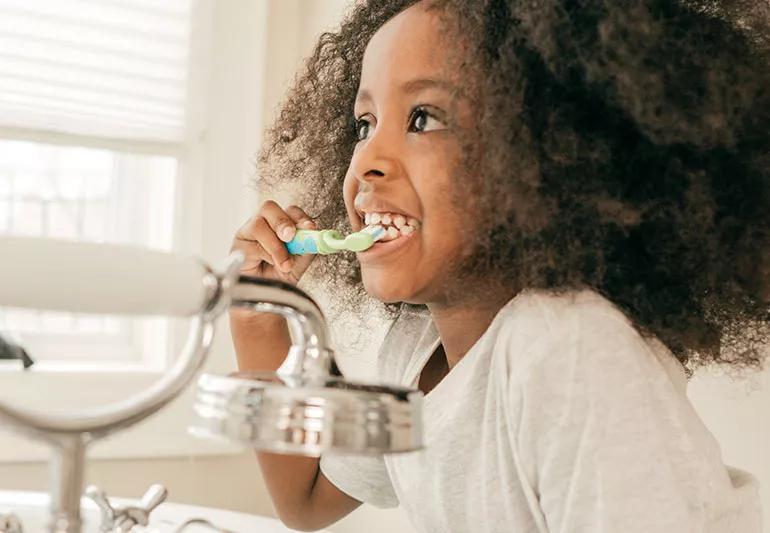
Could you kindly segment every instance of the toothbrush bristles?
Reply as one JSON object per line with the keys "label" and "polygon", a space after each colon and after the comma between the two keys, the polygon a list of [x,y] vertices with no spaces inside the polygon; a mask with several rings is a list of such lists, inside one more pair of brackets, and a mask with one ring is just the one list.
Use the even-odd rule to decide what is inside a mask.
{"label": "toothbrush bristles", "polygon": [[374,241],[378,241],[388,234],[385,229],[382,225],[371,225],[364,228],[363,231],[368,233],[372,235]]}

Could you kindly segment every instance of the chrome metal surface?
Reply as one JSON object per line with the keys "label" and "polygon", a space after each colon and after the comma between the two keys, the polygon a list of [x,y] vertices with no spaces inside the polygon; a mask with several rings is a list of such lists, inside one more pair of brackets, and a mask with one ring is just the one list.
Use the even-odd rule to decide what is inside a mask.
{"label": "chrome metal surface", "polygon": [[256,311],[282,315],[286,318],[292,337],[297,344],[291,347],[286,359],[277,372],[283,376],[292,377],[328,376],[335,365],[325,319],[320,308],[312,298],[303,291],[288,283],[245,276],[241,276],[232,290],[231,306],[247,308]]}
{"label": "chrome metal surface", "polygon": [[[27,435],[47,443],[53,448],[50,469],[51,515],[48,533],[81,533],[80,507],[87,447],[94,441],[135,424],[162,408],[179,395],[203,364],[213,338],[215,318],[232,305],[281,315],[287,318],[294,342],[283,364],[275,373],[240,375],[232,377],[203,376],[200,381],[197,409],[200,419],[199,434],[223,437],[261,449],[315,456],[323,452],[360,453],[393,453],[413,450],[422,447],[421,392],[406,389],[351,383],[341,377],[335,363],[325,319],[317,303],[301,290],[287,283],[238,275],[244,257],[238,253],[232,255],[222,273],[203,271],[205,301],[192,323],[184,351],[169,372],[150,388],[124,401],[98,408],[56,415],[29,411],[0,403],[0,420]],[[116,533],[123,527],[141,526],[156,499],[152,497],[143,508],[133,507],[120,515],[103,495],[91,489],[92,496],[101,503],[104,518],[110,520]]]}
{"label": "chrome metal surface", "polygon": [[83,488],[84,478],[86,443],[86,436],[82,434],[67,434],[57,436],[57,442],[52,448],[52,454],[48,465],[49,473],[49,479],[51,526],[51,531],[75,532],[82,531],[82,520],[80,514],[80,498]]}
{"label": "chrome metal surface", "polygon": [[357,454],[401,453],[422,448],[422,393],[410,389],[349,382],[340,377],[327,376],[325,380],[286,379],[275,373],[240,373],[228,377],[203,374],[199,380],[196,405],[197,423],[189,431],[199,436],[228,439],[250,447],[277,452],[316,456],[326,452]]}
{"label": "chrome metal surface", "polygon": [[25,435],[47,443],[52,449],[52,458],[49,464],[49,479],[51,498],[51,516],[48,531],[52,533],[80,533],[82,528],[80,513],[80,498],[83,492],[83,478],[86,448],[89,444],[96,440],[133,425],[161,409],[180,394],[197,373],[207,354],[214,334],[214,320],[230,303],[230,292],[243,260],[242,255],[236,254],[229,258],[223,273],[218,275],[208,270],[201,281],[210,299],[205,302],[199,314],[193,318],[186,345],[182,354],[168,373],[148,389],[124,401],[93,409],[54,415],[30,411],[0,403],[0,420]]}
{"label": "chrome metal surface", "polygon": [[306,293],[287,283],[275,281],[268,287],[265,280],[241,276],[232,291],[232,306],[279,314],[286,317],[294,343],[280,368],[274,373],[242,374],[232,377],[202,376],[199,380],[196,407],[198,422],[190,429],[195,435],[222,438],[267,451],[315,456],[323,453],[399,453],[422,448],[422,392],[400,388],[359,384],[346,381],[340,374],[335,363],[325,319],[319,307]]}
{"label": "chrome metal surface", "polygon": [[59,446],[62,438],[74,434],[82,435],[85,442],[93,441],[130,426],[161,409],[176,397],[196,374],[210,346],[214,334],[213,317],[198,316],[193,319],[186,346],[182,355],[176,362],[170,372],[146,390],[124,401],[96,408],[69,413],[52,415],[47,413],[36,412],[10,406],[0,403],[0,420],[13,426],[19,431],[33,438],[45,441],[54,446]]}
{"label": "chrome metal surface", "polygon": [[150,513],[158,506],[165,501],[168,495],[167,489],[161,485],[157,484],[149,488],[138,504],[129,506],[113,506],[105,492],[94,485],[87,487],[85,495],[96,503],[101,513],[100,532],[105,533],[129,533],[137,526],[148,526]]}
{"label": "chrome metal surface", "polygon": [[53,415],[25,410],[0,403],[0,421],[8,423],[24,434],[45,441],[54,446],[61,446],[62,439],[74,434],[81,435],[85,444],[130,426],[158,411],[179,395],[196,374],[204,360],[213,338],[216,315],[210,311],[214,309],[221,312],[226,306],[222,306],[221,301],[229,303],[229,292],[222,289],[226,285],[229,289],[243,259],[239,256],[229,258],[224,274],[218,276],[209,270],[202,281],[211,300],[206,302],[200,314],[193,318],[185,347],[182,354],[167,374],[146,390],[123,401],[96,408],[70,413]]}

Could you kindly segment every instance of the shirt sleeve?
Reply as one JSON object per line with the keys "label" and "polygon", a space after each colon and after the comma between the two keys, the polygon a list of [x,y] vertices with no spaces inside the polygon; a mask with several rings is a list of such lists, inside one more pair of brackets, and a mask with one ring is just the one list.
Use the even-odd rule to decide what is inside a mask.
{"label": "shirt sleeve", "polygon": [[508,386],[516,422],[511,437],[525,480],[529,484],[550,533],[616,532],[633,533],[691,533],[707,531],[714,518],[709,515],[712,501],[731,486],[727,470],[721,462],[718,447],[645,339],[620,315],[579,312],[559,317],[559,326],[522,358],[529,362],[512,374]]}
{"label": "shirt sleeve", "polygon": [[340,490],[357,500],[382,508],[388,508],[397,507],[399,503],[393,488],[384,460],[383,456],[323,455],[320,461],[320,469],[324,476]]}

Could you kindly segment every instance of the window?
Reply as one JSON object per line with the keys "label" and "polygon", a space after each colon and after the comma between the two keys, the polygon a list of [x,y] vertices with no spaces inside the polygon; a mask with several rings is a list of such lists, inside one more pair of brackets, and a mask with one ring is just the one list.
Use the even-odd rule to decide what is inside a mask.
{"label": "window", "polygon": [[[33,0],[0,0],[0,195],[0,234],[35,236],[109,243],[121,243],[166,250],[174,250],[177,192],[186,139],[192,3],[188,0],[158,3],[146,0]],[[140,319],[0,308],[0,334],[23,346],[35,361],[77,365],[92,362],[161,367],[167,359],[169,321],[155,318]]]}
{"label": "window", "polygon": [[[262,126],[264,83],[278,84],[275,74],[265,75],[267,69],[299,60],[285,46],[285,30],[276,31],[277,46],[269,64],[266,53],[271,4],[259,0],[167,0],[0,0],[0,203],[0,234],[49,234],[55,237],[136,244],[199,257],[216,268],[223,264],[234,232],[253,211],[254,199],[250,194]],[[120,317],[65,316],[42,313],[15,315],[11,320],[38,363],[25,373],[16,362],[0,362],[0,402],[38,411],[67,410],[121,401],[156,382],[170,359],[181,352],[187,322],[119,322]],[[88,457],[125,458],[231,453],[233,447],[188,436],[186,428],[193,419],[191,386],[184,395],[142,424],[94,447]],[[47,459],[48,449],[11,432],[0,432],[0,462]],[[233,370],[235,358],[225,316],[220,319],[205,370],[223,373]],[[11,85],[1,78],[25,79],[26,85]],[[6,163],[8,154],[19,154],[12,170]],[[35,340],[26,332],[37,329]]]}
{"label": "window", "polygon": [[0,0],[0,108],[3,125],[94,136],[127,139],[180,141],[185,133],[185,110],[192,6],[190,0],[159,2],[148,0]]}

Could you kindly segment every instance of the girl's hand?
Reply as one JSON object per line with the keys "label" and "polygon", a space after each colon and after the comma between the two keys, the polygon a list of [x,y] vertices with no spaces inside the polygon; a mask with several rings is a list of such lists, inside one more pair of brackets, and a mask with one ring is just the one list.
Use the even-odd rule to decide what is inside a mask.
{"label": "girl's hand", "polygon": [[269,200],[262,204],[256,215],[249,219],[236,233],[230,251],[241,250],[246,258],[240,272],[245,275],[275,279],[296,285],[303,274],[315,258],[313,254],[297,256],[290,254],[284,245],[294,237],[297,228],[304,229],[317,229],[315,222],[298,206],[290,206],[284,211],[276,202]]}

